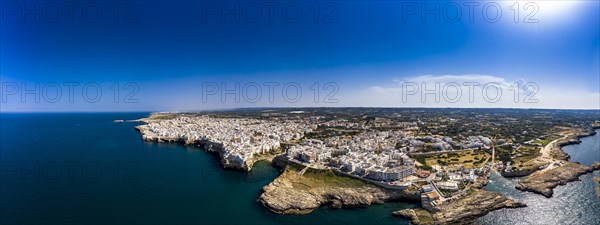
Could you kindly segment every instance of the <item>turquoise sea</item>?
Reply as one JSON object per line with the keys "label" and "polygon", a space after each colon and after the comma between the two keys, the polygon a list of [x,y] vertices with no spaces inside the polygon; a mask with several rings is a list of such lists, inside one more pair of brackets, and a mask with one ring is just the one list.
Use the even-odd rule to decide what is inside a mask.
{"label": "turquoise sea", "polygon": [[51,113],[17,114],[0,114],[0,224],[106,224],[110,223],[129,224],[375,224],[407,224],[406,220],[394,217],[390,214],[395,210],[419,206],[413,203],[388,203],[363,209],[330,209],[325,207],[305,216],[279,215],[272,213],[256,202],[262,188],[278,176],[279,171],[266,163],[258,163],[250,173],[221,169],[217,157],[198,149],[177,144],[144,143],[134,127],[140,123],[114,123],[115,119],[131,120],[146,117],[149,113]]}

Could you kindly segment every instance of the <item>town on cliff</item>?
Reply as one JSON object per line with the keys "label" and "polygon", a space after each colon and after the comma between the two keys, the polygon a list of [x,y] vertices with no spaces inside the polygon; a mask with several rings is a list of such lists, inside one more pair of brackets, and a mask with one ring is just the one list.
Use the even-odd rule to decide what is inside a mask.
{"label": "town on cliff", "polygon": [[251,109],[217,112],[197,112],[155,113],[139,121],[145,123],[136,127],[145,141],[166,142],[182,142],[219,155],[222,167],[250,171],[255,161],[266,160],[283,169],[281,175],[264,188],[257,201],[275,213],[286,214],[307,214],[324,205],[335,207],[363,207],[387,201],[412,201],[421,203],[422,208],[397,211],[394,215],[409,218],[413,224],[435,224],[472,223],[478,218],[494,210],[505,208],[527,207],[526,205],[498,194],[480,189],[487,184],[491,172],[507,177],[526,176],[515,188],[551,197],[553,188],[579,179],[581,175],[600,169],[600,161],[589,167],[568,161],[568,155],[562,151],[561,146],[579,143],[579,138],[595,134],[594,129],[600,128],[600,117],[596,111],[583,111],[573,114],[550,110],[452,109],[329,108],[285,109]]}

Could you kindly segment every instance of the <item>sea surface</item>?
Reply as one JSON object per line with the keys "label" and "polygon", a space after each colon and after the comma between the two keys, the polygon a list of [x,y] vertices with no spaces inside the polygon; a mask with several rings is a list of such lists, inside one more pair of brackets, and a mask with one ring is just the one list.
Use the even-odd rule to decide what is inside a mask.
{"label": "sea surface", "polygon": [[149,113],[48,113],[18,114],[0,114],[0,224],[105,224],[109,223],[132,224],[343,224],[408,224],[407,220],[393,217],[391,212],[402,209],[419,207],[413,203],[388,203],[363,209],[332,209],[324,207],[306,216],[279,215],[272,213],[256,202],[262,188],[278,176],[279,171],[266,163],[258,163],[250,173],[222,169],[216,156],[195,148],[178,144],[143,142],[134,126],[141,124],[129,122],[115,123],[115,119],[131,120],[146,117]]}
{"label": "sea surface", "polygon": [[[555,188],[553,197],[549,198],[533,193],[516,190],[514,187],[522,178],[505,178],[497,174],[492,174],[490,182],[484,189],[500,193],[508,197],[515,199],[528,205],[527,207],[515,209],[503,209],[495,211],[479,219],[477,223],[486,224],[538,224],[542,225],[557,224],[576,224],[595,225],[600,224],[600,203],[595,194],[593,176],[600,176],[600,171],[596,171],[592,174],[588,174],[580,177],[581,181],[572,182]],[[589,166],[595,161],[600,161],[600,134],[593,135],[595,136],[586,137],[581,139],[582,143],[563,147],[563,150],[571,156],[571,161],[577,162]]]}

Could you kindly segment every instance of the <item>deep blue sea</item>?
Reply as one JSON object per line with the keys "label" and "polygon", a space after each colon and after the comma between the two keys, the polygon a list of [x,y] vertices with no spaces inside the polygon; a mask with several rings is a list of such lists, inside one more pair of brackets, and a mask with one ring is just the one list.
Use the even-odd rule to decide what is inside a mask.
{"label": "deep blue sea", "polygon": [[279,171],[266,163],[258,163],[250,173],[221,169],[218,157],[198,149],[177,144],[143,142],[134,127],[140,123],[114,123],[115,119],[131,120],[146,117],[149,113],[50,113],[16,114],[0,114],[0,224],[106,224],[110,223],[131,224],[377,224],[407,224],[406,220],[394,217],[390,214],[396,210],[418,206],[412,203],[390,203],[372,206],[366,209],[330,209],[325,207],[305,216],[279,215],[272,213],[256,202],[262,188],[278,176]]}

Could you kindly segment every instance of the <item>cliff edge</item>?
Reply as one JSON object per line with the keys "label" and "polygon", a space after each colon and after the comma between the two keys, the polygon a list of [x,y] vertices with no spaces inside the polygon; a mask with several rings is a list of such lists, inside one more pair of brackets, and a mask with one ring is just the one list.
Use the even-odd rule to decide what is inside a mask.
{"label": "cliff edge", "polygon": [[565,185],[566,183],[579,180],[580,176],[594,171],[600,169],[600,162],[596,162],[590,167],[572,162],[565,162],[560,166],[543,172],[539,174],[535,174],[530,176],[518,183],[515,187],[516,188],[523,191],[527,191],[543,195],[548,198],[552,197],[554,188],[560,185]]}
{"label": "cliff edge", "polygon": [[393,215],[408,218],[412,224],[473,224],[478,218],[487,214],[492,211],[504,208],[513,208],[526,207],[525,204],[507,198],[497,193],[474,188],[470,190],[470,192],[461,198],[450,203],[438,206],[434,209],[434,213],[430,213],[422,209],[406,209],[394,212]]}
{"label": "cliff edge", "polygon": [[378,204],[388,201],[405,199],[410,200],[418,200],[416,193],[416,189],[396,190],[386,190],[353,178],[338,176],[333,171],[329,170],[304,169],[297,165],[288,165],[280,176],[268,185],[263,188],[263,192],[258,199],[259,202],[273,212],[281,214],[307,214],[324,205],[329,205],[336,208],[368,207],[372,204]]}

